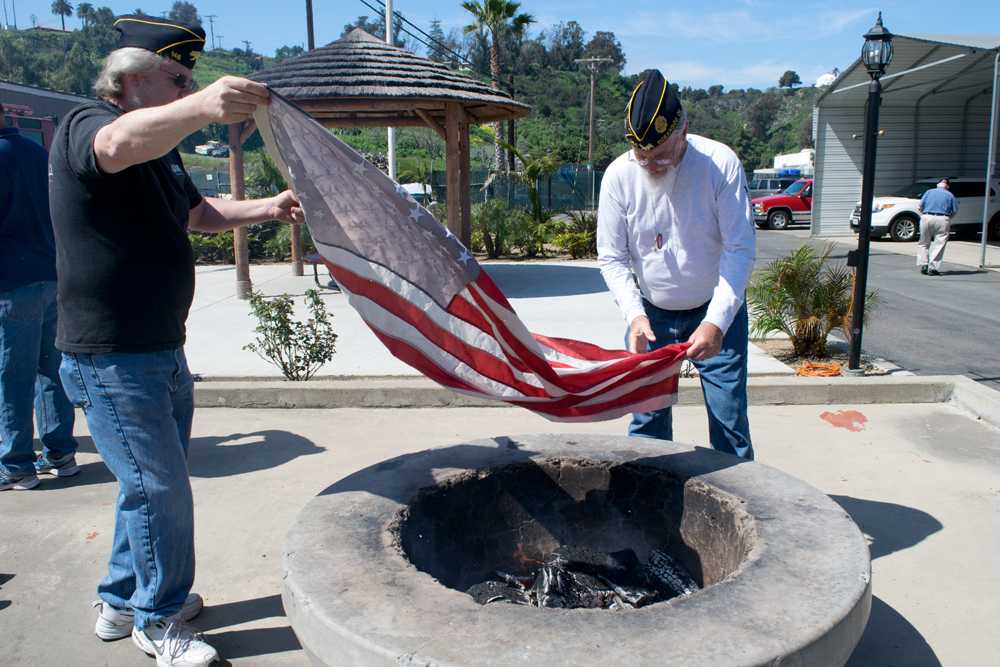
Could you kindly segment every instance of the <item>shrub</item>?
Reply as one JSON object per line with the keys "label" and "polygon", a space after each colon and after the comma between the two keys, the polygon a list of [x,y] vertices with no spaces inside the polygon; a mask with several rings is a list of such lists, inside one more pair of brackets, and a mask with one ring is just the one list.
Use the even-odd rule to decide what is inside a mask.
{"label": "shrub", "polygon": [[[752,321],[751,334],[756,338],[762,338],[773,332],[783,332],[788,335],[796,354],[802,357],[814,358],[827,356],[827,337],[834,328],[840,328],[849,339],[853,283],[853,271],[844,264],[832,264],[828,262],[833,246],[829,245],[819,255],[812,246],[804,245],[788,255],[773,261],[752,277],[747,294]],[[873,290],[866,298],[866,321],[877,302],[877,293]]]}
{"label": "shrub", "polygon": [[189,236],[196,264],[217,264],[234,263],[234,244],[232,231],[213,234],[208,234],[197,232],[190,232]]}
{"label": "shrub", "polygon": [[279,368],[286,379],[296,381],[309,379],[325,364],[331,360],[335,352],[335,343],[338,336],[334,333],[330,315],[316,289],[310,289],[305,292],[305,303],[309,311],[309,318],[305,323],[293,319],[294,304],[292,298],[286,294],[269,299],[255,291],[251,293],[250,304],[252,313],[257,319],[257,339],[244,347]]}
{"label": "shrub", "polygon": [[471,213],[471,222],[474,247],[480,242],[488,257],[494,259],[506,254],[509,248],[511,229],[511,212],[503,201],[496,199],[492,199],[473,206]]}
{"label": "shrub", "polygon": [[560,232],[553,237],[553,242],[560,250],[569,254],[573,259],[596,256],[597,252],[596,243],[597,215],[593,212],[587,211],[573,211],[568,213],[569,221],[563,224]]}

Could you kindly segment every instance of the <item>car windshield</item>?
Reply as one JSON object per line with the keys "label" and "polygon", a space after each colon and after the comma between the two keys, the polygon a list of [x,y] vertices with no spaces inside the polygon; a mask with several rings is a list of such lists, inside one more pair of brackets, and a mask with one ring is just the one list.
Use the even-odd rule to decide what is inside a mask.
{"label": "car windshield", "polygon": [[784,190],[783,194],[790,195],[795,195],[799,193],[805,186],[807,182],[803,180],[801,180],[794,183]]}

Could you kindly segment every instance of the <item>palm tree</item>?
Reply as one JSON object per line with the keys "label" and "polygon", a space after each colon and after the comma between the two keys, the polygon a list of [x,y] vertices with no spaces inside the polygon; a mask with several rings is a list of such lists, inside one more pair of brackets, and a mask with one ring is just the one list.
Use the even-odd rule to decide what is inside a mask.
{"label": "palm tree", "polygon": [[[484,30],[490,32],[490,59],[491,81],[494,88],[500,88],[500,44],[505,33],[521,34],[528,25],[535,21],[531,14],[517,13],[521,3],[508,0],[467,0],[462,3],[463,8],[473,15],[474,22],[463,29],[467,34]],[[501,140],[500,122],[494,122],[493,127],[496,140],[494,155],[497,172],[503,163]]]}
{"label": "palm tree", "polygon": [[51,11],[53,14],[61,17],[62,26],[62,30],[65,31],[65,17],[73,15],[73,5],[66,0],[54,0],[51,5]]}
{"label": "palm tree", "polygon": [[85,29],[89,25],[94,13],[94,8],[92,4],[84,2],[77,5],[76,11],[76,15],[82,22]]}

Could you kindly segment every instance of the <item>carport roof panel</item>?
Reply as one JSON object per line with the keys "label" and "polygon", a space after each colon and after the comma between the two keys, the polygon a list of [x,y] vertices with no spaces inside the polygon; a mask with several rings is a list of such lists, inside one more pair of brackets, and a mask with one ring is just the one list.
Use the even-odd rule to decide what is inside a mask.
{"label": "carport roof panel", "polygon": [[[1000,35],[919,35],[894,35],[894,58],[883,79],[885,105],[912,104],[923,98],[922,106],[961,104],[969,97],[989,88],[992,77],[994,56],[1000,45]],[[854,107],[863,103],[867,93],[868,74],[858,58],[817,100],[816,105],[826,107]]]}

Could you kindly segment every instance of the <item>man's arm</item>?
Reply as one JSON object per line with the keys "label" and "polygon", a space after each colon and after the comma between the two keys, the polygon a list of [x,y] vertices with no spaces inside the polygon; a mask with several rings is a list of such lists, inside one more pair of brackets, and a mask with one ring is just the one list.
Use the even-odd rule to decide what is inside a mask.
{"label": "man's arm", "polygon": [[631,259],[629,251],[627,221],[624,209],[614,193],[614,177],[607,174],[602,182],[598,212],[597,239],[598,259],[602,275],[630,327],[628,347],[631,352],[645,352],[648,346],[647,341],[656,340],[642,304],[642,298],[632,276]]}
{"label": "man's arm", "polygon": [[129,111],[100,129],[94,137],[94,152],[100,169],[105,173],[117,173],[131,166],[159,158],[171,151],[187,136],[212,122],[225,123],[241,122],[251,117],[256,107],[267,102],[268,90],[263,84],[236,77],[226,76],[200,91],[165,105]]}
{"label": "man's arm", "polygon": [[223,232],[240,226],[273,220],[295,223],[304,222],[304,215],[299,203],[291,191],[287,190],[274,197],[252,200],[227,200],[209,197],[204,199],[190,211],[188,223],[189,230],[210,233]]}
{"label": "man's arm", "polygon": [[743,304],[745,292],[755,259],[755,228],[751,219],[750,206],[745,177],[742,166],[734,156],[725,173],[725,179],[717,196],[716,207],[723,246],[720,261],[719,278],[704,319],[689,340],[693,344],[688,350],[688,357],[697,360],[707,359],[718,353],[721,348],[723,337]]}

